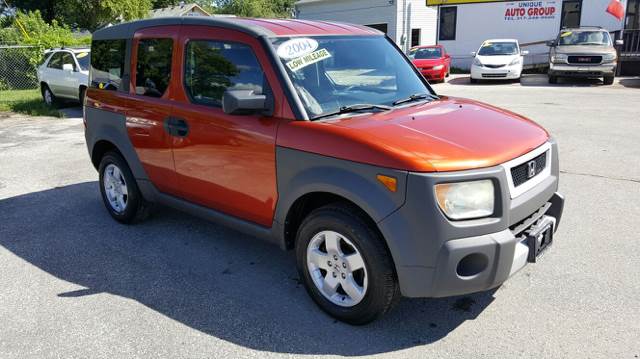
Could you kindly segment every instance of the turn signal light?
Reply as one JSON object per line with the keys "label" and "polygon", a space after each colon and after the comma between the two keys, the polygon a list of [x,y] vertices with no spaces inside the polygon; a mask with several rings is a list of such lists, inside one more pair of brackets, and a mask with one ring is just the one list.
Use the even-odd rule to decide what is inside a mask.
{"label": "turn signal light", "polygon": [[382,183],[386,188],[392,192],[396,192],[397,190],[397,180],[396,178],[384,175],[377,175],[377,177],[378,181]]}

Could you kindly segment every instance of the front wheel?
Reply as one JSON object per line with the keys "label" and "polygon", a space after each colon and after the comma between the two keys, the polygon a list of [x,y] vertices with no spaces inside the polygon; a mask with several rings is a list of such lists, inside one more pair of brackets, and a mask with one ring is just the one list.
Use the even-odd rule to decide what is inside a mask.
{"label": "front wheel", "polygon": [[307,291],[314,301],[327,313],[340,320],[353,325],[360,325],[368,323],[388,312],[399,297],[399,289],[393,263],[383,239],[358,210],[342,204],[333,204],[315,210],[302,222],[297,235],[296,250],[298,270]]}
{"label": "front wheel", "polygon": [[551,84],[557,84],[558,82],[558,78],[557,76],[549,75],[548,78],[548,82]]}
{"label": "front wheel", "polygon": [[41,88],[41,91],[42,97],[44,101],[47,106],[55,107],[58,105],[58,101],[56,97],[50,89],[48,85],[44,84],[43,84]]}
{"label": "front wheel", "polygon": [[612,85],[614,82],[614,76],[605,76],[603,79],[604,84],[607,85]]}

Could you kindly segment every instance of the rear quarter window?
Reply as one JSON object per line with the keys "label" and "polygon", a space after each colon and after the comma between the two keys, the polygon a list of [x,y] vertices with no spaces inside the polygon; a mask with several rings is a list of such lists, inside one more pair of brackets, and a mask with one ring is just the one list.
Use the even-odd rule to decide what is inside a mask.
{"label": "rear quarter window", "polygon": [[136,94],[145,96],[156,97],[162,97],[169,85],[170,81],[173,43],[173,39],[145,39],[139,41],[137,54],[136,77]]}
{"label": "rear quarter window", "polygon": [[118,90],[121,86],[124,69],[126,42],[125,40],[101,40],[92,42],[91,61],[91,80],[90,87],[108,90]]}

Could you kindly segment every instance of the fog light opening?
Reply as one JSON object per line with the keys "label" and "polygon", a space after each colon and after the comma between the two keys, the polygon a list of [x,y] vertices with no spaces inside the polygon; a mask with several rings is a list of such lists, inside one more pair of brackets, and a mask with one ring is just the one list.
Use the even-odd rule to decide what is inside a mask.
{"label": "fog light opening", "polygon": [[457,274],[461,277],[471,277],[476,275],[482,272],[487,268],[488,264],[488,258],[484,254],[478,253],[474,253],[466,256],[458,263],[457,270]]}

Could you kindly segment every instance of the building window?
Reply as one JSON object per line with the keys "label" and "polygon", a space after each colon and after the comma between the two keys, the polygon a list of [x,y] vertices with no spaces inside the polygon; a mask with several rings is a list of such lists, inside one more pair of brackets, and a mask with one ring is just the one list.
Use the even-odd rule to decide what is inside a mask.
{"label": "building window", "polygon": [[421,38],[421,29],[412,29],[411,32],[411,47],[419,46],[421,43],[420,44]]}
{"label": "building window", "polygon": [[384,33],[385,34],[387,34],[388,26],[386,23],[383,23],[379,24],[374,24],[364,25],[366,26],[375,29]]}
{"label": "building window", "polygon": [[628,0],[627,7],[627,13],[626,18],[625,29],[631,30],[635,30],[640,29],[640,0]]}
{"label": "building window", "polygon": [[124,70],[124,63],[126,43],[125,40],[100,40],[92,42],[92,46],[91,65],[92,69],[91,74],[91,81],[90,86],[96,88],[107,90],[118,90],[122,83],[122,77]]}
{"label": "building window", "polygon": [[561,28],[572,28],[580,26],[581,12],[582,4],[582,0],[568,0],[563,2],[561,18]]}
{"label": "building window", "polygon": [[168,87],[170,82],[173,41],[172,39],[144,39],[139,41],[138,45],[136,71],[136,87],[135,92],[139,95],[154,97],[162,97]]}
{"label": "building window", "polygon": [[453,7],[440,7],[439,30],[439,41],[455,40],[456,33],[457,9],[454,5]]}
{"label": "building window", "polygon": [[265,80],[263,71],[251,48],[247,45],[231,42],[200,40],[188,41],[186,49],[185,86],[190,99],[195,103],[217,107],[221,107],[224,92],[229,89],[253,90],[257,94],[262,94]]}

